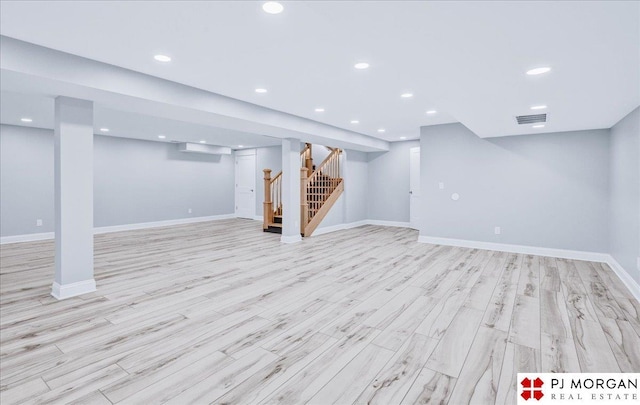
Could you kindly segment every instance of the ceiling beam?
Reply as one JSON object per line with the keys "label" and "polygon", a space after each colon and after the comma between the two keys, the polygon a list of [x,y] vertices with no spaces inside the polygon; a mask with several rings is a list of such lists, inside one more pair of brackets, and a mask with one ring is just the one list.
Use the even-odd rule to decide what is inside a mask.
{"label": "ceiling beam", "polygon": [[91,100],[106,107],[149,115],[280,138],[296,137],[305,141],[367,152],[389,150],[389,142],[373,137],[271,109],[156,77],[36,45],[0,35],[0,61],[2,89],[6,91],[26,92],[54,96],[60,95]]}

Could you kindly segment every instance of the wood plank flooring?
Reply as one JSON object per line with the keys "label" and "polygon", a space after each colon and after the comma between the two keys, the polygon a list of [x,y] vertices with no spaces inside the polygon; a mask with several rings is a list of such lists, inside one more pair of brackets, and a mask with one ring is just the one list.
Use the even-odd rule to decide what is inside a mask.
{"label": "wood plank flooring", "polygon": [[297,245],[280,244],[278,235],[261,232],[261,224],[247,220],[226,220],[95,236],[95,275],[99,291],[59,302],[49,295],[53,278],[53,241],[45,241],[3,245],[0,249],[0,403],[171,404],[331,404],[410,404],[414,403],[507,404],[515,403],[517,372],[599,372],[640,371],[640,306],[612,271],[604,264],[416,243],[417,233],[410,229],[367,226],[306,239]]}

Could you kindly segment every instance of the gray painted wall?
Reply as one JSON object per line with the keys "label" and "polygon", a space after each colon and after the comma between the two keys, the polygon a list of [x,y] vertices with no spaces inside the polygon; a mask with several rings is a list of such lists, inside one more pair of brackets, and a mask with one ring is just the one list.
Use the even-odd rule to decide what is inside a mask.
{"label": "gray painted wall", "polygon": [[360,221],[367,219],[369,195],[368,192],[368,169],[367,154],[360,151],[346,150],[346,165],[345,169],[347,177],[345,181],[345,193],[346,198],[345,217],[345,223],[350,223]]}
{"label": "gray painted wall", "polygon": [[[96,135],[94,139],[94,223],[96,227],[138,223],[234,213],[233,175],[234,166],[232,156],[201,155],[178,152],[174,144],[102,136]],[[53,231],[53,131],[2,125],[0,129],[1,154],[0,171],[1,190],[0,236],[8,236]],[[35,227],[37,218],[43,219],[43,227]]]}
{"label": "gray painted wall", "polygon": [[[461,124],[448,124],[421,128],[421,178],[422,218],[421,235],[479,241],[597,252],[609,252],[608,226],[609,160],[609,130],[595,130],[483,139],[478,137]],[[501,226],[502,235],[494,235],[494,226]],[[454,192],[460,195],[459,201],[453,201],[450,197]],[[438,189],[438,182],[445,182],[445,190]]]}
{"label": "gray painted wall", "polygon": [[316,167],[319,166],[330,153],[330,152],[324,145],[316,144],[312,144],[312,151],[313,163]]}
{"label": "gray painted wall", "polygon": [[263,169],[267,168],[272,170],[271,175],[273,177],[281,171],[282,161],[282,150],[280,145],[272,147],[256,148],[256,216],[263,217],[264,188],[264,176]]}
{"label": "gray painted wall", "polygon": [[[367,218],[367,203],[368,199],[367,192],[367,154],[359,151],[345,150],[342,156],[341,164],[345,187],[344,191],[322,222],[317,229],[359,221]],[[316,161],[316,146],[314,144],[314,164]]]}
{"label": "gray painted wall", "polygon": [[[95,223],[96,227],[226,214],[234,214],[234,160],[232,155],[210,155],[179,152],[174,144],[100,136],[96,136],[94,154],[95,175],[94,184]],[[192,208],[192,214],[188,213],[188,208]]]}
{"label": "gray painted wall", "polygon": [[[54,144],[53,131],[39,129],[5,125],[0,125],[0,235],[5,236],[49,232],[54,232]],[[40,228],[36,226],[36,219],[42,219],[43,224]]]}
{"label": "gray painted wall", "polygon": [[640,284],[640,270],[638,262],[640,258],[640,108],[636,108],[611,129],[611,144],[610,167],[611,178],[610,191],[610,253],[616,260],[632,277],[636,282]]}
{"label": "gray painted wall", "polygon": [[369,194],[368,219],[404,222],[409,222],[410,218],[409,211],[409,164],[410,148],[419,146],[419,141],[407,141],[390,143],[390,151],[383,153],[369,153],[368,168],[368,188]]}

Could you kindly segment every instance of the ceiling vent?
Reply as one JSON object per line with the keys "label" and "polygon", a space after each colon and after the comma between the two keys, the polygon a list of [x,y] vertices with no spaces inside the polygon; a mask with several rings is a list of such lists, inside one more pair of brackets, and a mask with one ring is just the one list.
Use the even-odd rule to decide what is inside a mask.
{"label": "ceiling vent", "polygon": [[544,114],[540,114],[526,115],[516,116],[517,123],[521,125],[525,124],[544,123],[547,121],[547,115],[546,113]]}

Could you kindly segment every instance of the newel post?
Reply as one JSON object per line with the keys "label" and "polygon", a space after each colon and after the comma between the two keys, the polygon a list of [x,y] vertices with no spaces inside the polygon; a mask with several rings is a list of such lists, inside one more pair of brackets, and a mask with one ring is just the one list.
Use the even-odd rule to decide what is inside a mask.
{"label": "newel post", "polygon": [[304,236],[304,231],[306,226],[308,222],[308,212],[307,191],[308,169],[305,167],[300,169],[300,213],[301,217],[300,226],[300,233]]}
{"label": "newel post", "polygon": [[263,169],[264,175],[264,191],[263,214],[263,229],[268,229],[269,224],[273,222],[273,203],[271,199],[271,169]]}
{"label": "newel post", "polygon": [[311,175],[313,171],[313,167],[312,148],[312,144],[308,142],[308,149],[306,154],[305,165],[308,170],[307,172],[307,176]]}

